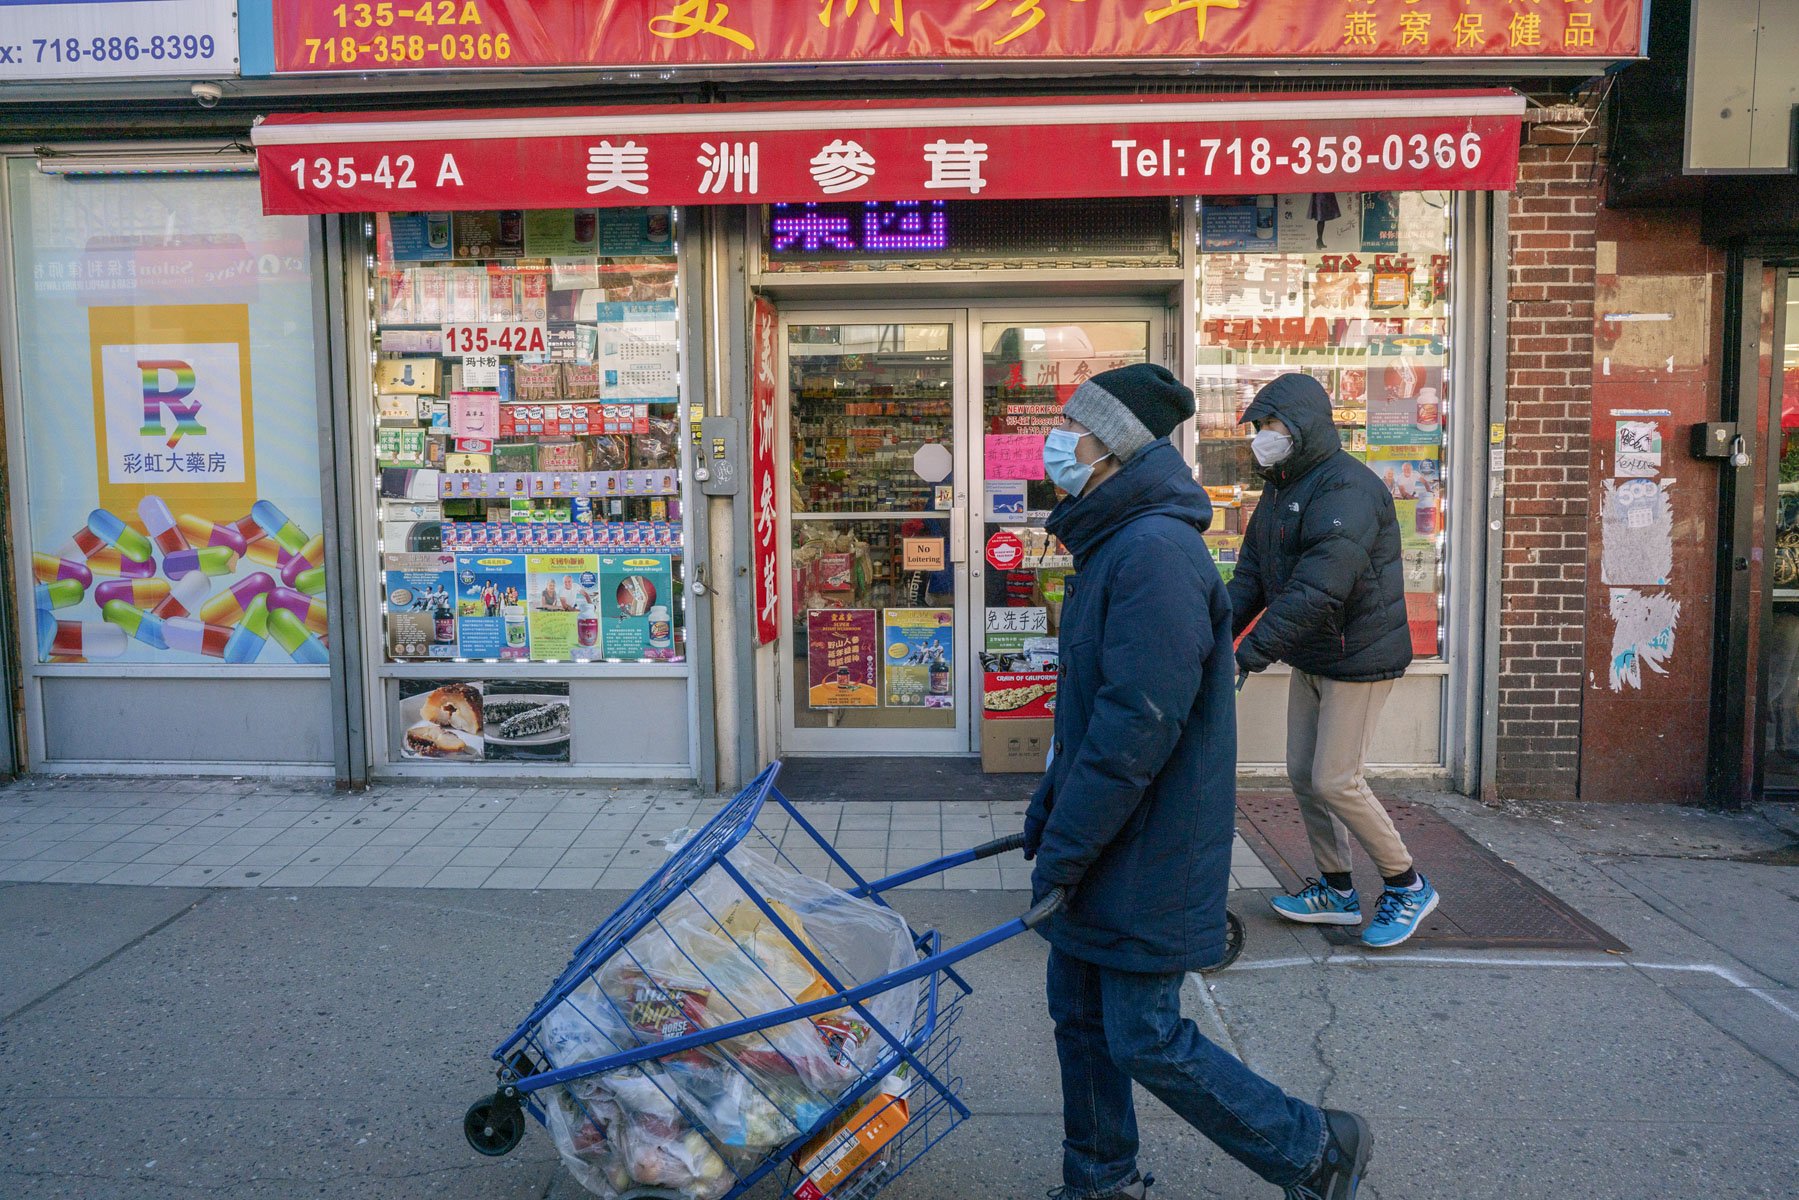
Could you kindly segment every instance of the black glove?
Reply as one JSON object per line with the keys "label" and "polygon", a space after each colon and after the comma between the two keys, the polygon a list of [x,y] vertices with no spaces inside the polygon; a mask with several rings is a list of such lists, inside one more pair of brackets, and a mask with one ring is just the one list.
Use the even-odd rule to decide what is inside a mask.
{"label": "black glove", "polygon": [[1034,859],[1040,846],[1045,824],[1044,820],[1027,814],[1023,829],[1024,844],[1022,850],[1024,858],[1029,861]]}

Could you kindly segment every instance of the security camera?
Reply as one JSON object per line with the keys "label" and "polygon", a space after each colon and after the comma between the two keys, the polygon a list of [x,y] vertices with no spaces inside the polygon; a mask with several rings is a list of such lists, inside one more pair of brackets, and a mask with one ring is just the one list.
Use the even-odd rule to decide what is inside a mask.
{"label": "security camera", "polygon": [[223,90],[221,86],[215,83],[205,82],[199,82],[192,85],[190,91],[193,96],[201,107],[209,109],[215,107],[223,97]]}

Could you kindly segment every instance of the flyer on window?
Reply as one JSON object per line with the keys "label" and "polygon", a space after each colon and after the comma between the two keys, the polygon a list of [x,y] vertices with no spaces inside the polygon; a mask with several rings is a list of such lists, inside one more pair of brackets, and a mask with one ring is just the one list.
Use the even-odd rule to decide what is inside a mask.
{"label": "flyer on window", "polygon": [[528,625],[526,605],[527,567],[525,555],[464,553],[456,556],[458,657],[473,659],[523,660],[530,656]]}
{"label": "flyer on window", "polygon": [[384,559],[386,622],[389,653],[393,658],[451,658],[457,655],[457,628],[454,593],[454,556],[440,553],[390,553]]}
{"label": "flyer on window", "polygon": [[399,754],[403,759],[463,763],[518,761],[568,762],[570,758],[571,707],[567,682],[539,680],[401,680],[397,681],[399,697],[395,717],[400,731]]}
{"label": "flyer on window", "polygon": [[954,707],[954,615],[951,609],[885,609],[883,615],[885,701],[889,706],[947,709]]}
{"label": "flyer on window", "polygon": [[550,554],[526,556],[528,639],[534,661],[586,661],[599,657],[600,587],[597,556],[586,554]]}
{"label": "flyer on window", "polygon": [[600,557],[597,594],[599,607],[605,619],[600,623],[604,657],[614,661],[676,661],[678,657],[673,638],[672,616],[674,609],[671,558],[665,555],[628,555]]}
{"label": "flyer on window", "polygon": [[879,704],[877,669],[880,652],[876,609],[816,609],[807,612],[808,704],[812,709],[831,709],[873,707]]}

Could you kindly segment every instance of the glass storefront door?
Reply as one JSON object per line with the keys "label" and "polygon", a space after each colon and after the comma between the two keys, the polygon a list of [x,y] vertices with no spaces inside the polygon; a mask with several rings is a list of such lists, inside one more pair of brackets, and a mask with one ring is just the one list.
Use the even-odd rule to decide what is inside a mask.
{"label": "glass storefront door", "polygon": [[790,495],[785,537],[788,595],[781,658],[782,752],[848,754],[965,754],[980,748],[984,722],[1051,718],[1062,585],[1073,564],[1042,528],[1059,495],[1043,476],[1042,442],[1072,390],[1093,373],[1151,359],[1163,325],[1159,310],[1101,307],[1082,311],[950,309],[918,312],[788,314],[783,342]]}
{"label": "glass storefront door", "polygon": [[969,744],[968,663],[962,651],[967,588],[964,534],[966,473],[960,314],[880,314],[862,317],[791,318],[785,338],[790,500],[786,540],[789,604],[782,637],[783,750],[843,753],[960,753]]}
{"label": "glass storefront door", "polygon": [[1765,792],[1789,794],[1799,789],[1799,289],[1795,289],[1791,271],[1771,272],[1779,290],[1774,298],[1781,318],[1773,324],[1779,339],[1772,348],[1773,394],[1776,400],[1768,444],[1777,458],[1775,492],[1770,504],[1772,584],[1771,621],[1766,639],[1766,715],[1761,725],[1764,748],[1762,781]]}

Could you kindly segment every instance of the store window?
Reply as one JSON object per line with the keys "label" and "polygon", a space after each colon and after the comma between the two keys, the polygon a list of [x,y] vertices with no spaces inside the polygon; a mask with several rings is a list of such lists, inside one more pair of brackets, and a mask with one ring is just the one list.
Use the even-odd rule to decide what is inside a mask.
{"label": "store window", "polygon": [[35,658],[39,663],[152,664],[225,673],[327,663],[317,406],[317,337],[308,224],[303,218],[263,216],[256,180],[243,177],[74,177],[45,174],[32,159],[9,162],[22,404],[25,519],[33,562]]}
{"label": "store window", "polygon": [[1402,537],[1407,605],[1415,655],[1427,659],[1442,655],[1447,531],[1445,430],[1455,405],[1450,358],[1451,192],[1350,192],[1201,198],[1197,264],[1197,468],[1222,517],[1206,538],[1227,579],[1262,489],[1241,418],[1259,388],[1280,374],[1297,371],[1317,378],[1331,396],[1342,446],[1379,475],[1394,498]]}
{"label": "store window", "polygon": [[681,663],[688,653],[681,573],[684,549],[678,262],[673,215],[667,208],[379,214],[375,219],[377,346],[373,374],[387,662],[493,663],[487,672],[544,663]]}
{"label": "store window", "polygon": [[1767,719],[1764,724],[1765,751],[1763,772],[1764,788],[1783,791],[1799,788],[1799,302],[1789,274],[1784,273],[1785,345],[1777,348],[1779,402],[1777,443],[1779,450],[1777,496],[1773,507],[1774,529],[1772,616],[1768,645]]}

